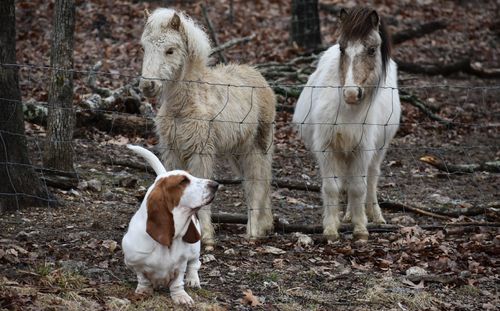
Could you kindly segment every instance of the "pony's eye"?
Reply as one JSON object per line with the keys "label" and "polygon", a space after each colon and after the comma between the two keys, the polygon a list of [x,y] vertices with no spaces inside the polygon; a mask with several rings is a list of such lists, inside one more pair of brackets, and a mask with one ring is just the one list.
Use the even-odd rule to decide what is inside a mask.
{"label": "pony's eye", "polygon": [[166,50],[165,54],[168,55],[172,55],[174,51],[174,49],[172,48],[170,48]]}
{"label": "pony's eye", "polygon": [[345,48],[341,46],[340,49],[341,56],[342,55],[346,54],[345,53]]}
{"label": "pony's eye", "polygon": [[374,56],[376,51],[376,49],[372,47],[368,49],[367,54],[370,56]]}

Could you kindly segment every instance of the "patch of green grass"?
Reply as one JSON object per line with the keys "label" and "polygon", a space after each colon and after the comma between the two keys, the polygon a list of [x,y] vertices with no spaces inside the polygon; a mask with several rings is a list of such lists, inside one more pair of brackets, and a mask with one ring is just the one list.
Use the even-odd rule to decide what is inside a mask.
{"label": "patch of green grass", "polygon": [[65,271],[58,269],[50,272],[45,276],[41,278],[41,283],[46,286],[54,287],[58,287],[65,290],[78,290],[83,288],[86,284],[87,280],[84,276],[75,272]]}
{"label": "patch of green grass", "polygon": [[35,273],[36,273],[42,277],[45,277],[49,275],[53,270],[53,266],[46,262],[42,263],[44,264],[38,265],[35,269]]}
{"label": "patch of green grass", "polygon": [[279,274],[275,272],[271,272],[271,273],[267,275],[267,281],[271,281],[276,282],[279,280]]}
{"label": "patch of green grass", "polygon": [[481,290],[478,288],[474,286],[470,285],[464,285],[457,288],[456,289],[456,293],[466,296],[476,296],[476,297],[481,295]]}
{"label": "patch of green grass", "polygon": [[194,289],[192,288],[188,288],[188,292],[192,292],[196,295],[203,298],[207,299],[211,299],[216,297],[217,295],[217,293],[213,292],[203,288]]}
{"label": "patch of green grass", "polygon": [[371,304],[380,305],[387,307],[393,307],[399,303],[411,310],[426,310],[440,306],[442,302],[432,294],[422,289],[414,289],[408,288],[396,280],[391,277],[386,277],[376,281],[372,280],[367,282],[367,290],[364,299]]}

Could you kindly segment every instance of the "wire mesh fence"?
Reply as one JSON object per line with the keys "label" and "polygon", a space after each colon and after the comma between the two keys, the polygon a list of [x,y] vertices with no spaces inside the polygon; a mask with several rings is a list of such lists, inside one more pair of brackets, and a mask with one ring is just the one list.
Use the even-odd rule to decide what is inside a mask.
{"label": "wire mesh fence", "polygon": [[[387,155],[382,165],[379,184],[379,199],[383,211],[409,212],[424,211],[417,223],[424,226],[433,224],[437,214],[443,216],[439,220],[445,222],[464,215],[484,217],[488,207],[498,204],[498,136],[499,86],[427,85],[400,86],[400,92],[411,92],[428,100],[447,103],[438,113],[449,122],[445,125],[420,114],[415,107],[405,104],[398,135],[387,148]],[[73,109],[77,117],[77,130],[72,145],[79,186],[63,191],[79,193],[74,197],[77,202],[88,195],[97,201],[113,192],[113,200],[120,200],[116,188],[124,189],[140,199],[153,180],[154,174],[143,160],[132,156],[125,147],[126,143],[146,145],[160,155],[166,151],[155,145],[154,123],[177,122],[191,118],[184,115],[175,115],[169,120],[154,118],[150,110],[128,107],[125,98],[134,97],[140,106],[148,105],[137,89],[138,76],[89,70],[73,70],[76,87]],[[278,112],[273,125],[274,148],[271,184],[272,211],[276,218],[275,232],[286,233],[296,230],[320,234],[323,208],[321,185],[325,179],[350,179],[363,176],[321,176],[314,157],[315,153],[326,154],[328,150],[307,150],[295,132],[302,124],[293,124],[289,111],[280,111],[280,107],[296,100],[286,94],[278,96]],[[45,135],[43,127],[46,121],[46,90],[53,67],[26,64],[2,64],[8,67],[14,66],[19,69],[23,100],[14,104],[22,105],[26,121],[26,133],[32,166],[42,178],[47,193],[57,191],[44,176],[47,172],[42,163]],[[210,156],[217,162],[211,177],[226,185],[212,205],[214,222],[227,222],[246,223],[246,204],[241,182],[249,181],[232,169],[231,161],[251,153],[272,152],[270,144],[264,151],[252,150],[245,154],[238,150],[227,150],[217,153],[201,151],[196,156]],[[101,81],[118,79],[130,82],[131,86],[110,105],[99,103],[93,106],[86,103],[95,91],[88,84],[89,75],[94,75]],[[219,124],[230,127],[232,131],[241,131],[243,126],[258,126],[246,118],[250,110],[240,119],[220,119],[227,102],[208,119],[190,119],[213,126]],[[256,108],[252,95],[258,85],[215,84],[204,81],[179,81],[187,85],[203,83],[227,98],[232,88],[247,90],[250,107]],[[271,84],[270,88],[302,91],[305,85]],[[89,190],[88,182],[97,178],[103,180],[99,189]],[[22,196],[29,195],[15,189],[13,193],[0,193],[0,196]],[[388,126],[386,122],[381,124],[354,123],[349,125],[379,127]],[[389,214],[388,223],[398,223],[400,214]],[[7,161],[0,164],[7,168],[23,164]],[[317,89],[326,88],[340,89],[340,86],[312,86]],[[421,159],[432,156],[434,167]],[[170,152],[184,146],[172,144]],[[333,121],[329,124],[314,125],[341,126]],[[347,204],[343,198],[340,208],[345,209]],[[1,136],[17,134],[1,131]],[[207,131],[207,139],[216,133]],[[15,206],[11,210],[21,210],[21,206]],[[267,182],[257,178],[253,182]],[[357,150],[367,153],[375,150]],[[353,150],[338,150],[345,153]]]}

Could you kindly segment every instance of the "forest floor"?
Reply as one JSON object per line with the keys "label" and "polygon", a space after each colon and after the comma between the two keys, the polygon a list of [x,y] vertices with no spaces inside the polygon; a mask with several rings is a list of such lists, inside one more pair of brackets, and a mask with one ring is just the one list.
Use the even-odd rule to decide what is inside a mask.
{"label": "forest floor", "polygon": [[[195,310],[498,310],[499,300],[499,174],[483,170],[459,174],[437,169],[419,160],[423,156],[433,155],[448,164],[475,164],[500,160],[500,148],[498,136],[500,104],[500,79],[479,79],[463,72],[447,76],[431,76],[399,72],[400,86],[417,96],[441,118],[454,121],[450,128],[432,120],[412,105],[404,102],[401,127],[382,165],[379,194],[383,200],[400,203],[400,209],[383,209],[385,219],[399,228],[381,232],[372,231],[368,243],[353,242],[350,232],[343,233],[339,242],[327,243],[320,234],[309,235],[313,242],[307,245],[299,242],[300,236],[276,229],[274,234],[257,241],[245,240],[245,226],[240,224],[216,224],[217,244],[212,252],[202,252],[201,289],[187,289],[195,301]],[[0,310],[161,310],[173,308],[167,289],[161,289],[148,299],[133,295],[136,284],[135,274],[124,265],[120,243],[129,222],[153,179],[152,170],[125,148],[126,143],[142,144],[153,149],[158,140],[153,136],[126,135],[79,127],[74,136],[75,161],[80,180],[79,187],[69,190],[49,188],[61,205],[57,207],[25,208],[3,213],[0,220]],[[393,33],[418,23],[445,20],[448,27],[427,36],[395,46],[393,58],[416,63],[448,63],[468,56],[486,68],[498,68],[500,51],[498,6],[495,2],[432,1],[375,1],[374,7],[385,16]],[[77,1],[75,68],[88,71],[97,61],[103,61],[102,71],[110,73],[99,77],[99,86],[117,88],[128,81],[122,74],[140,74],[141,58],[139,40],[143,25],[143,8],[153,9],[163,2],[103,1]],[[224,52],[229,60],[242,63],[284,62],[304,53],[288,41],[290,8],[287,1],[235,1],[232,22],[228,1],[168,1],[203,23],[200,3],[205,3],[221,42],[255,33],[256,37],[246,45],[234,47]],[[321,183],[316,163],[291,128],[291,112],[281,111],[277,114],[273,179],[303,184],[307,190],[288,189],[274,182],[272,195],[273,213],[291,224],[321,225],[321,194],[313,189]],[[18,28],[18,64],[49,64],[52,1],[16,1]],[[37,66],[20,70],[23,100],[47,101],[48,71]],[[243,193],[240,185],[223,185],[212,205],[212,212],[246,214]],[[38,125],[25,123],[33,162],[39,165],[45,129]],[[336,16],[321,9],[322,30],[325,47],[335,42]],[[75,105],[90,92],[83,74],[75,76]],[[215,175],[219,179],[232,179],[226,163],[221,161]],[[294,99],[279,97],[279,102],[294,105]],[[319,1],[323,4],[341,6],[340,1]],[[433,216],[421,214],[416,209],[433,212]]]}

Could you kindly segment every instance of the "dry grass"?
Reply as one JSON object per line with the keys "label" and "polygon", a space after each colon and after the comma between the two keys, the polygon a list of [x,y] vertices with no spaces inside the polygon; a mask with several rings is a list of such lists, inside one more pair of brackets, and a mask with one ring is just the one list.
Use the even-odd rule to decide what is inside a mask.
{"label": "dry grass", "polygon": [[394,279],[391,277],[386,277],[376,282],[372,281],[367,284],[367,290],[364,298],[371,304],[380,305],[386,307],[397,307],[400,305],[410,310],[428,310],[440,306],[442,302],[424,289],[420,289],[410,288],[399,281]]}

